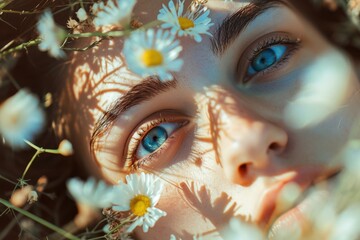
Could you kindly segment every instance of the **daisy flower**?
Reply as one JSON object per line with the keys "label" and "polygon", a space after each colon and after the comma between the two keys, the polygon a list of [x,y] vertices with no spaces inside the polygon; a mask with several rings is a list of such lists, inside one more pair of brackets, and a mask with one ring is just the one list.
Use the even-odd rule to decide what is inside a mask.
{"label": "daisy flower", "polygon": [[179,54],[182,49],[178,40],[175,40],[175,36],[170,33],[170,31],[157,30],[149,29],[146,31],[136,31],[131,34],[129,38],[127,38],[124,44],[123,53],[128,64],[129,69],[135,73],[143,77],[154,75],[158,75],[161,80],[170,80],[174,78],[169,72],[170,71],[178,71],[181,69],[183,62],[181,59],[177,59]]}
{"label": "daisy flower", "polygon": [[42,40],[39,45],[39,49],[42,51],[48,51],[50,55],[56,58],[61,58],[65,57],[65,53],[61,49],[61,45],[66,36],[66,32],[61,28],[55,24],[51,11],[47,9],[44,12],[41,16],[37,24],[37,29],[39,33],[41,40]]}
{"label": "daisy flower", "polygon": [[40,106],[39,101],[37,97],[26,90],[20,90],[13,96],[8,99],[0,105],[0,133],[7,143],[11,146],[15,148],[22,148],[26,146],[24,139],[31,141],[34,137],[37,134],[41,131],[45,121],[45,115],[43,110]]}
{"label": "daisy flower", "polygon": [[96,183],[95,179],[91,178],[84,182],[76,178],[71,178],[67,183],[67,187],[72,196],[74,197],[77,202],[85,204],[94,208],[103,208],[110,207],[113,197],[113,188],[108,186],[102,181]]}
{"label": "daisy flower", "polygon": [[171,28],[171,32],[180,36],[192,36],[196,42],[200,42],[202,38],[201,39],[201,34],[211,35],[208,31],[213,24],[208,16],[209,16],[210,11],[200,4],[198,5],[193,5],[193,8],[189,8],[184,14],[184,0],[177,0],[177,4],[176,7],[172,0],[168,4],[167,8],[163,3],[163,7],[160,10],[157,19],[164,22],[161,26],[163,28]]}
{"label": "daisy flower", "polygon": [[163,211],[155,207],[159,200],[163,187],[163,185],[159,178],[151,174],[146,174],[142,172],[140,176],[136,174],[133,174],[126,176],[127,185],[120,181],[118,186],[116,186],[118,198],[114,199],[114,206],[111,208],[115,211],[130,211],[134,219],[127,230],[127,232],[132,232],[136,226],[142,226],[144,232],[148,231],[149,227],[153,227],[158,219],[163,216],[166,216],[166,212]]}
{"label": "daisy flower", "polygon": [[97,14],[93,22],[96,26],[115,25],[125,26],[129,24],[131,18],[131,14],[136,3],[136,0],[109,0],[105,6],[102,2],[93,6],[93,13]]}

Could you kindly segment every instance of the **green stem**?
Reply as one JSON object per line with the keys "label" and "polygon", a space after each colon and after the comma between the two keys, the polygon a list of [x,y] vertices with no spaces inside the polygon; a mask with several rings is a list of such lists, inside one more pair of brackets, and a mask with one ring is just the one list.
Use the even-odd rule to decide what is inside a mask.
{"label": "green stem", "polygon": [[45,153],[44,152],[46,153],[59,154],[59,153],[58,149],[46,149],[39,147],[27,140],[24,140],[27,144],[33,148],[41,153]]}
{"label": "green stem", "polygon": [[106,235],[101,236],[88,239],[89,240],[95,240],[102,239],[106,239]]}
{"label": "green stem", "polygon": [[20,86],[10,73],[6,70],[8,69],[3,68],[0,70],[3,70],[10,80],[10,81],[18,91],[19,90],[22,88]]}
{"label": "green stem", "polygon": [[17,207],[12,205],[12,204],[5,200],[1,198],[0,199],[0,203],[4,205],[9,208],[11,208],[27,217],[28,217],[42,225],[60,234],[66,238],[72,240],[80,240],[80,239],[70,233],[67,232],[51,223],[29,212]]}
{"label": "green stem", "polygon": [[36,150],[35,154],[33,156],[27,165],[22,175],[21,179],[25,179],[25,176],[29,169],[32,164],[36,158],[38,156],[42,153],[44,153],[59,154],[59,153],[58,149],[44,149],[40,147],[39,147],[27,140],[24,140],[26,143]]}
{"label": "green stem", "polygon": [[[130,29],[126,29],[128,30],[118,31],[100,32],[90,32],[75,34],[67,34],[67,37],[79,38],[94,37],[92,36],[103,37],[120,37],[127,36],[134,30]],[[145,24],[141,27],[138,29],[146,29],[157,26],[162,21],[156,20],[149,23]]]}
{"label": "green stem", "polygon": [[0,179],[2,179],[12,184],[16,185],[17,183],[7,178],[0,174]]}
{"label": "green stem", "polygon": [[25,176],[30,167],[38,155],[42,153],[42,152],[41,150],[37,150],[36,152],[31,159],[27,165],[22,175],[21,179],[24,179]]}
{"label": "green stem", "polygon": [[134,215],[130,215],[130,216],[126,218],[118,224],[115,228],[110,231],[111,232],[107,234],[110,234],[115,233],[117,230],[124,226],[128,223],[129,223],[133,221],[132,216]]}
{"label": "green stem", "polygon": [[18,51],[26,48],[31,46],[38,45],[41,41],[41,39],[39,38],[35,39],[34,39],[28,42],[23,43],[15,47],[5,51],[1,52],[0,53],[0,58],[5,56],[16,51]]}
{"label": "green stem", "polygon": [[89,45],[85,47],[81,48],[62,48],[63,50],[72,51],[85,51],[99,44],[103,39],[102,37],[101,39],[93,42]]}
{"label": "green stem", "polygon": [[31,142],[27,140],[24,140],[26,144],[27,144],[33,148],[38,151],[41,151],[42,149]]}
{"label": "green stem", "polygon": [[[111,31],[103,33],[104,32],[90,32],[75,34],[68,34],[64,37],[66,38],[70,38],[69,37],[73,38],[77,38],[98,37],[122,37],[130,35],[130,33],[134,30],[128,29],[127,30],[121,31]],[[0,51],[0,58],[2,58],[11,53],[25,49],[28,47],[32,46],[37,45],[43,41],[39,38],[37,38],[21,44],[13,48],[11,48],[5,51]],[[145,29],[157,26],[161,21],[156,20],[149,23],[145,24],[141,27],[138,29]]]}
{"label": "green stem", "polygon": [[35,14],[42,13],[39,11],[23,11],[25,10],[21,11],[12,10],[8,10],[2,9],[4,10],[0,10],[0,14],[5,13],[18,14],[23,15],[27,14],[25,15]]}
{"label": "green stem", "polygon": [[105,32],[107,33],[99,32],[90,32],[75,34],[67,34],[66,37],[79,38],[95,37],[93,36],[100,37],[117,36],[123,36],[125,31],[113,31],[109,32]]}

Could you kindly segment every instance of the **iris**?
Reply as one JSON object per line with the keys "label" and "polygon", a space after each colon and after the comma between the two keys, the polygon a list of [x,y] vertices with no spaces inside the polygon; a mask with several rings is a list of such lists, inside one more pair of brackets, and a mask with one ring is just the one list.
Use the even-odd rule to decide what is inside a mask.
{"label": "iris", "polygon": [[158,126],[150,130],[142,140],[141,143],[145,150],[151,153],[155,151],[167,140],[168,136],[167,131],[162,127],[160,126]]}
{"label": "iris", "polygon": [[254,74],[262,71],[270,67],[279,61],[284,55],[287,49],[288,48],[284,45],[274,45],[270,47],[263,50],[253,58],[248,69],[248,74],[250,75],[254,75]]}

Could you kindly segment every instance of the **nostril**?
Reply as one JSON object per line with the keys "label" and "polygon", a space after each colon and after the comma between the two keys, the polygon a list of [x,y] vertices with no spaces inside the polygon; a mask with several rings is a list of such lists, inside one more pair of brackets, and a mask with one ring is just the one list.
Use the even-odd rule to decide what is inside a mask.
{"label": "nostril", "polygon": [[276,151],[276,152],[281,150],[282,146],[281,148],[281,145],[275,142],[273,143],[271,143],[269,147],[269,150]]}
{"label": "nostril", "polygon": [[251,163],[243,163],[245,164],[241,164],[238,168],[239,174],[239,178],[238,183],[243,186],[246,187],[251,185],[254,179],[251,176],[250,171]]}
{"label": "nostril", "polygon": [[239,172],[240,176],[244,177],[245,176],[246,176],[248,171],[248,167],[247,164],[241,164],[239,167]]}

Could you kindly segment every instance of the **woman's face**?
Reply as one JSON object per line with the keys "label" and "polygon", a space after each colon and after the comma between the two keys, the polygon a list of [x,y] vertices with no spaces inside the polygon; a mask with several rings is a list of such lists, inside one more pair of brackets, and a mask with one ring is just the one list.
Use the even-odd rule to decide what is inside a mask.
{"label": "woman's face", "polygon": [[[205,36],[200,44],[187,37],[179,38],[184,50],[180,53],[184,63],[180,72],[173,73],[174,81],[160,82],[152,78],[144,79],[129,71],[121,51],[122,39],[105,40],[98,47],[83,53],[76,53],[71,63],[67,92],[69,101],[66,105],[69,113],[69,130],[73,135],[73,141],[78,148],[78,155],[83,157],[85,166],[98,170],[104,179],[114,184],[125,177],[125,172],[152,172],[164,179],[165,187],[157,207],[167,212],[145,236],[140,228],[135,231],[139,239],[168,239],[172,233],[186,240],[196,233],[213,239],[221,235],[221,229],[234,216],[254,223],[267,230],[274,222],[273,229],[279,229],[295,222],[303,224],[307,212],[317,205],[310,198],[326,195],[314,186],[327,182],[332,183],[329,178],[341,169],[341,163],[335,159],[349,137],[359,103],[358,95],[359,85],[357,76],[349,58],[328,42],[300,15],[290,7],[276,1],[270,1],[256,6],[250,1],[208,1],[207,6],[211,12],[210,17],[215,24],[210,28],[213,37]],[[290,183],[298,184],[303,199],[310,199],[306,207],[302,205],[290,211],[293,206],[281,207],[277,202],[280,192]],[[144,23],[155,20],[162,3],[167,1],[139,1],[135,9],[135,18]],[[112,109],[117,111],[115,118],[104,121],[98,120]],[[111,126],[103,131],[98,129],[98,121]],[[90,139],[94,147],[90,151]]]}

